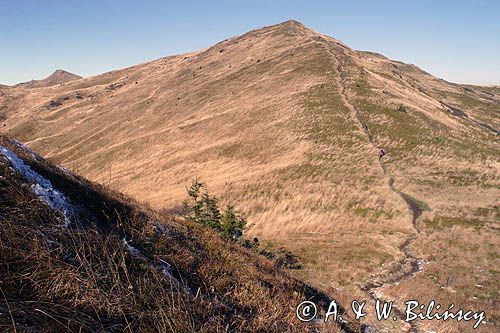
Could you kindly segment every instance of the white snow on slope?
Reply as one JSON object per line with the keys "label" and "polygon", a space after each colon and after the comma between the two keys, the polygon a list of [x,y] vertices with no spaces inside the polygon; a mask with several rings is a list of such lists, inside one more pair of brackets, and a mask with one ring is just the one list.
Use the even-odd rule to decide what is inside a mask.
{"label": "white snow on slope", "polygon": [[159,259],[159,265],[164,276],[174,278],[171,272],[172,270],[172,265],[170,264],[166,261],[162,259]]}
{"label": "white snow on slope", "polygon": [[12,165],[15,171],[16,171],[29,183],[31,189],[37,197],[43,201],[51,208],[61,213],[64,218],[64,226],[68,226],[71,222],[69,217],[73,211],[64,194],[53,188],[51,182],[40,175],[33,170],[20,158],[13,152],[10,149],[0,146],[0,154],[4,156]]}
{"label": "white snow on slope", "polygon": [[134,256],[137,257],[141,258],[145,258],[139,250],[133,246],[124,238],[123,237],[123,242],[128,252]]}
{"label": "white snow on slope", "polygon": [[61,171],[66,174],[69,175],[70,173],[70,171],[65,167],[61,165],[57,165],[56,167]]}
{"label": "white snow on slope", "polygon": [[161,271],[164,276],[173,280],[179,283],[179,281],[171,274],[172,266],[168,262],[162,259],[159,259],[157,265],[155,265],[141,253],[141,251],[133,246],[124,238],[123,239],[123,243],[125,247],[130,254],[134,256],[142,259],[150,264],[154,265],[157,269]]}
{"label": "white snow on slope", "polygon": [[27,146],[21,142],[15,139],[8,139],[12,142],[11,143],[15,144],[17,148],[27,153],[34,159],[38,161],[40,161],[42,160],[41,156],[36,153]]}

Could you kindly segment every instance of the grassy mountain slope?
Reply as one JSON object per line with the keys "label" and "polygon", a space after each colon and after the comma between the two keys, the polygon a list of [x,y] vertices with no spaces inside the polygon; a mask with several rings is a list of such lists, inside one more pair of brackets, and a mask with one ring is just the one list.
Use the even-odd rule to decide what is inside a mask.
{"label": "grassy mountain slope", "polygon": [[[313,31],[294,21],[256,30],[193,53],[164,58],[128,68],[43,89],[9,89],[1,91],[0,102],[5,125],[2,130],[62,164],[93,180],[120,190],[157,208],[179,205],[184,188],[192,178],[199,177],[208,183],[214,192],[223,193],[225,182],[233,182],[233,195],[253,226],[247,231],[248,235],[283,244],[303,259],[304,269],[293,273],[335,295],[347,304],[354,298],[367,297],[366,293],[378,292],[388,298],[438,298],[472,308],[487,307],[495,324],[498,320],[498,291],[494,288],[500,271],[498,225],[499,169],[500,88],[453,84],[436,78],[414,66],[391,60],[375,53],[356,51],[336,40]],[[395,271],[404,277],[395,284],[387,283]],[[383,146],[388,154],[379,160],[377,150]],[[381,284],[381,291],[366,287]],[[429,292],[413,287],[424,284]],[[431,328],[442,323],[423,323]]]}
{"label": "grassy mountain slope", "polygon": [[[249,331],[302,332],[312,330],[313,326],[300,323],[290,309],[306,298],[325,303],[328,298],[309,287],[291,278],[266,259],[233,243],[224,242],[211,231],[173,216],[162,216],[128,198],[90,182],[61,168],[53,166],[15,141],[2,137],[0,141],[0,215],[2,219],[2,232],[0,236],[0,276],[2,297],[0,301],[0,326],[3,330],[36,331],[141,331],[182,332]],[[7,157],[5,147],[17,156],[36,173],[50,182],[53,193],[57,191],[66,197],[67,210],[53,209],[39,198],[45,182],[33,183],[27,180]],[[62,211],[71,221],[62,225]],[[323,327],[331,331],[341,330],[333,325]],[[347,332],[358,328],[345,326]]]}

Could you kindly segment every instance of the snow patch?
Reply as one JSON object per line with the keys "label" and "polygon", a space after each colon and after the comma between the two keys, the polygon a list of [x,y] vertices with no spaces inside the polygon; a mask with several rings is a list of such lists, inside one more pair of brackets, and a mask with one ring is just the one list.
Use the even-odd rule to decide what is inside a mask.
{"label": "snow patch", "polygon": [[[30,187],[33,192],[39,199],[43,201],[52,209],[61,213],[64,219],[64,226],[68,226],[71,222],[69,217],[73,211],[64,194],[55,189],[52,185],[50,181],[46,179],[33,170],[20,158],[13,152],[7,148],[0,146],[0,152],[12,165],[13,169],[19,173],[30,185]],[[36,158],[36,153],[33,158]],[[25,147],[30,151],[29,148]]]}
{"label": "snow patch", "polygon": [[133,247],[124,237],[123,242],[128,252],[132,254],[133,256],[137,257],[144,258],[144,257],[140,251],[137,248]]}
{"label": "snow patch", "polygon": [[171,279],[179,283],[179,281],[173,276],[171,272],[172,270],[172,265],[170,264],[166,261],[162,259],[159,259],[157,264],[156,265],[150,261],[147,257],[142,254],[140,250],[131,245],[124,237],[123,239],[123,243],[128,252],[133,256],[141,259],[152,265],[157,269],[162,272],[162,274],[166,277]]}
{"label": "snow patch", "polygon": [[38,161],[39,161],[43,160],[40,155],[39,155],[32,150],[27,146],[21,142],[15,139],[10,139],[11,142],[19,149],[27,153],[34,159]]}
{"label": "snow patch", "polygon": [[61,165],[57,165],[57,168],[61,171],[66,174],[70,174],[70,171],[65,167]]}
{"label": "snow patch", "polygon": [[171,264],[170,264],[164,260],[163,259],[159,259],[160,267],[161,270],[164,275],[164,276],[172,278],[174,278],[171,272],[172,268]]}

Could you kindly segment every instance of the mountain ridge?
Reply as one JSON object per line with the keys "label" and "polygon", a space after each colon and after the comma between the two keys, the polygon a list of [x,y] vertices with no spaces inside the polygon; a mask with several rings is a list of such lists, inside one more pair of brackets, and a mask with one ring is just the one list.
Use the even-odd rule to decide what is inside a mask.
{"label": "mountain ridge", "polygon": [[[159,209],[179,205],[186,186],[194,178],[203,179],[215,193],[225,193],[226,183],[233,183],[232,195],[253,226],[246,233],[262,240],[282,244],[302,258],[305,269],[292,273],[348,303],[351,297],[366,297],[365,286],[382,286],[375,291],[380,297],[398,299],[409,292],[416,297],[430,296],[412,285],[425,285],[431,292],[445,300],[457,300],[463,306],[471,306],[474,289],[467,274],[458,277],[457,272],[475,272],[472,262],[480,262],[485,289],[493,293],[494,277],[487,274],[499,266],[483,258],[493,255],[498,239],[495,235],[498,206],[494,199],[500,196],[498,177],[500,91],[496,88],[455,84],[438,79],[416,67],[365,52],[353,50],[336,39],[321,34],[292,21],[247,32],[196,52],[172,56],[54,87],[29,91],[9,89],[0,96],[0,102],[4,116],[2,131],[25,142],[55,162],[77,171],[92,180],[112,186]],[[477,247],[468,261],[458,259],[461,248]],[[442,288],[427,276],[440,276],[456,294]],[[391,275],[404,277],[397,285],[388,283]],[[423,263],[422,271],[413,272],[416,260]],[[379,158],[380,148],[384,148],[386,155]],[[415,218],[415,206],[421,214]],[[492,305],[488,311],[497,313]]]}

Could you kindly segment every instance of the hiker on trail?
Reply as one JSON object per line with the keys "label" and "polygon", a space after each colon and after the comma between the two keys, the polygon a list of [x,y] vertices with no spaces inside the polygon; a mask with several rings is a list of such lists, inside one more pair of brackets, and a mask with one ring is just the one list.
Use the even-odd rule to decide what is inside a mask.
{"label": "hiker on trail", "polygon": [[381,159],[384,155],[385,157],[386,153],[384,149],[385,148],[380,148],[379,151],[379,159]]}

